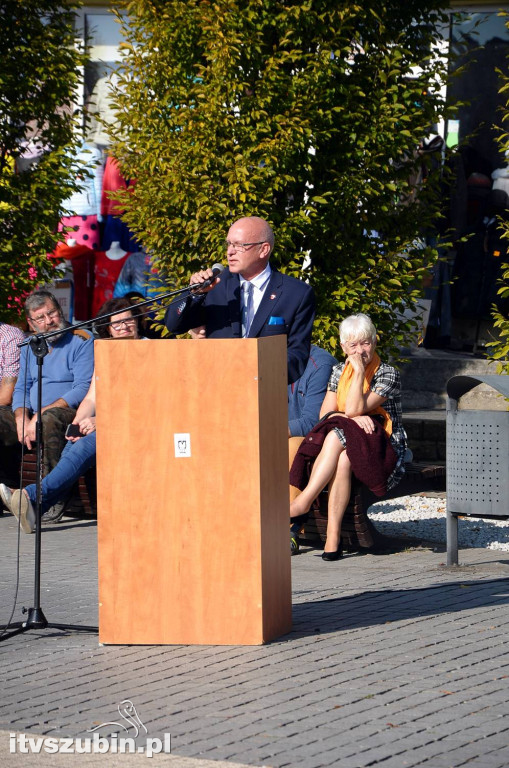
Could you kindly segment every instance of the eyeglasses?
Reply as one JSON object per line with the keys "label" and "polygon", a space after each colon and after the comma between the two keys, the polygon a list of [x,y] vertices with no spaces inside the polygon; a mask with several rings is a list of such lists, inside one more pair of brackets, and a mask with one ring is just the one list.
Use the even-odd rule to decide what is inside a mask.
{"label": "eyeglasses", "polygon": [[43,323],[53,319],[61,315],[60,309],[56,308],[49,312],[41,314],[35,317],[31,317],[30,320],[38,325],[40,325]]}
{"label": "eyeglasses", "polygon": [[224,244],[227,249],[232,247],[236,251],[245,252],[249,247],[262,244],[267,241],[262,241],[247,243],[234,243],[226,240]]}
{"label": "eyeglasses", "polygon": [[117,321],[110,323],[110,325],[113,329],[117,331],[119,330],[124,326],[129,328],[135,325],[136,321],[133,317],[132,319],[129,319]]}

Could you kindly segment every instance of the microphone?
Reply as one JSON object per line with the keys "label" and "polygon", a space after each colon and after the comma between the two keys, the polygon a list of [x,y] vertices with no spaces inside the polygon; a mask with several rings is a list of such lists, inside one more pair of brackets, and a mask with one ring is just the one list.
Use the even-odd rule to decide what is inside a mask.
{"label": "microphone", "polygon": [[212,271],[213,275],[202,283],[193,284],[191,287],[191,291],[199,292],[203,289],[208,287],[212,284],[225,268],[223,264],[217,263],[212,266]]}

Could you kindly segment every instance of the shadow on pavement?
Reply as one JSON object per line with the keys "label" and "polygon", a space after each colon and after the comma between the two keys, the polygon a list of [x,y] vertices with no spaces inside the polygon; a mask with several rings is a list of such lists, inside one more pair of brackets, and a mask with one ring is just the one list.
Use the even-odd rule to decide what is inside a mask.
{"label": "shadow on pavement", "polygon": [[297,604],[293,605],[293,629],[289,636],[302,637],[319,633],[337,632],[442,614],[450,614],[459,613],[481,607],[502,605],[509,602],[509,578],[451,583],[417,589],[399,590],[369,591],[349,596]]}

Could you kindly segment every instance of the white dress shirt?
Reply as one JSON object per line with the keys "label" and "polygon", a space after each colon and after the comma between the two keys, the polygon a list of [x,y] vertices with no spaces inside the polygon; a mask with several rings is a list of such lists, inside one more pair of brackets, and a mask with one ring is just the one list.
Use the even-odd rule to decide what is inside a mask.
{"label": "white dress shirt", "polygon": [[261,302],[269,281],[272,269],[268,263],[263,271],[249,281],[246,280],[239,274],[243,301],[246,294],[246,284],[250,283],[254,286],[253,295],[253,316],[255,316]]}

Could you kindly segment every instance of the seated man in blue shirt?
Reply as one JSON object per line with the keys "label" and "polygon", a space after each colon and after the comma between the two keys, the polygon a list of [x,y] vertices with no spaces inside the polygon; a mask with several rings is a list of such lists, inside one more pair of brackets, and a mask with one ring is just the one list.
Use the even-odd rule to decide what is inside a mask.
{"label": "seated man in blue shirt", "polygon": [[[293,383],[288,385],[288,413],[289,423],[288,427],[289,445],[289,469],[291,465],[304,436],[319,422],[319,414],[333,367],[338,364],[337,360],[325,350],[315,345],[311,345],[310,354],[305,370],[301,377]],[[291,553],[295,554],[299,551],[298,535],[301,525],[300,519],[291,530]],[[301,492],[290,485],[290,502]]]}
{"label": "seated man in blue shirt", "polygon": [[[74,418],[76,410],[88,391],[94,367],[93,335],[84,329],[71,329],[64,319],[61,308],[53,294],[45,290],[38,290],[31,293],[26,300],[25,309],[28,325],[34,334],[62,330],[62,334],[56,334],[47,340],[49,352],[43,359],[42,372],[42,400],[41,404],[43,435],[43,474],[48,474],[57,464],[65,444],[65,430]],[[19,376],[14,391],[12,403],[13,415],[11,429],[21,443],[31,450],[35,442],[38,400],[38,360],[29,345],[21,348]],[[63,504],[58,509],[50,508],[43,518],[45,522],[57,522],[63,514]]]}
{"label": "seated man in blue shirt", "polygon": [[288,416],[289,422],[288,433],[289,437],[304,436],[315,426],[319,419],[319,413],[327,388],[332,369],[339,362],[326,350],[311,344],[310,355],[305,370],[301,377],[293,383],[288,385]]}

